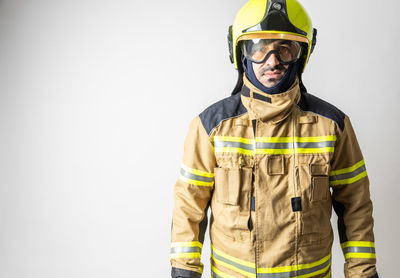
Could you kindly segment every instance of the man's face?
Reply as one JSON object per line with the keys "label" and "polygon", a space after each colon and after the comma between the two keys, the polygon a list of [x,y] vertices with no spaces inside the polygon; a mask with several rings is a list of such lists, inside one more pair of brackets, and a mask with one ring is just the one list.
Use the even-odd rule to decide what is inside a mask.
{"label": "man's face", "polygon": [[252,62],[253,70],[258,81],[262,84],[267,88],[272,87],[279,83],[289,66],[290,65],[282,65],[277,58],[276,54],[272,53],[265,62],[260,64]]}
{"label": "man's face", "polygon": [[258,39],[253,39],[244,43],[243,48],[246,58],[252,61],[252,66],[255,74],[259,82],[263,84],[266,87],[273,87],[278,83],[289,68],[289,64],[295,61],[299,58],[301,51],[300,43],[294,41],[282,40]]}

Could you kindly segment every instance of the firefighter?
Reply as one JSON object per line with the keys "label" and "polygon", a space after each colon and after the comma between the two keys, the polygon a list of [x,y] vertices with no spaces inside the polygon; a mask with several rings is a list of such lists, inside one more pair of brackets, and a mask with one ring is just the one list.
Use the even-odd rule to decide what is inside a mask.
{"label": "firefighter", "polygon": [[[377,278],[372,211],[369,188],[369,181],[364,160],[355,134],[348,116],[333,105],[307,92],[301,77],[316,43],[316,32],[307,13],[297,0],[250,0],[238,13],[233,25],[229,27],[228,40],[231,60],[238,72],[239,77],[232,95],[210,106],[192,120],[184,147],[184,154],[179,176],[174,188],[174,204],[172,224],[170,258],[173,278],[188,278],[201,277],[203,270],[201,256],[206,228],[209,222],[211,249],[211,277],[263,277],[267,278],[298,277],[331,277],[331,251],[333,240],[333,233],[330,220],[333,207],[338,217],[338,233],[345,260],[344,271],[345,277]],[[207,212],[210,207],[211,217],[207,218]]]}

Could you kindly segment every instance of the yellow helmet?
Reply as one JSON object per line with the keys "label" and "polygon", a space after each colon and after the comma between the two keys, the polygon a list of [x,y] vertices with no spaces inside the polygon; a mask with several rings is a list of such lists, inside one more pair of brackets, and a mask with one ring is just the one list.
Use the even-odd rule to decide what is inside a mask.
{"label": "yellow helmet", "polygon": [[279,39],[292,40],[300,42],[303,48],[300,60],[301,65],[300,74],[303,72],[316,42],[316,29],[313,29],[311,20],[301,4],[296,0],[251,0],[243,6],[236,16],[233,26],[229,26],[228,41],[231,62],[234,63],[236,69],[242,70],[241,63],[242,52],[238,46],[240,41],[258,38],[267,39]]}

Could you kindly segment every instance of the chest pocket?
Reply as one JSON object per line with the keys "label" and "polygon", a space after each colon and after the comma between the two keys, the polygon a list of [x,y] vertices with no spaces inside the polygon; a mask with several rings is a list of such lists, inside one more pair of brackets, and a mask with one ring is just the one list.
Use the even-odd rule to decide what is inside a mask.
{"label": "chest pocket", "polygon": [[313,161],[301,164],[299,169],[300,171],[300,186],[302,190],[302,209],[301,214],[302,228],[300,245],[303,246],[314,244],[319,244],[325,238],[331,234],[331,226],[330,222],[331,212],[331,201],[329,183],[329,164],[317,157],[313,157]]}
{"label": "chest pocket", "polygon": [[248,167],[233,169],[223,168],[214,168],[215,180],[215,196],[218,201],[224,204],[238,206],[243,210],[249,208],[248,198],[251,192],[251,184],[252,168]]}
{"label": "chest pocket", "polygon": [[311,203],[328,200],[329,190],[329,165],[327,164],[310,164],[309,169],[310,174],[311,178],[310,199]]}
{"label": "chest pocket", "polygon": [[214,168],[215,180],[215,185],[212,201],[212,209],[214,217],[214,223],[221,233],[225,234],[225,236],[241,241],[250,241],[250,232],[248,224],[250,216],[251,185],[252,177],[252,168],[248,167],[244,167],[240,168]]}

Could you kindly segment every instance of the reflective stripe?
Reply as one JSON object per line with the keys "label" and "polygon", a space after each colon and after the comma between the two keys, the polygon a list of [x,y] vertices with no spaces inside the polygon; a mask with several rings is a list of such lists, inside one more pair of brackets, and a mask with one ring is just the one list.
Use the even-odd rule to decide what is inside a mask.
{"label": "reflective stripe", "polygon": [[367,176],[366,168],[365,165],[364,160],[361,160],[354,165],[350,167],[334,171],[331,171],[330,176],[330,184],[331,186],[338,185],[350,184],[355,182]]}
{"label": "reflective stripe", "polygon": [[328,273],[327,272],[327,276],[326,274],[323,278],[331,278],[332,277],[331,274],[331,268]]}
{"label": "reflective stripe", "polygon": [[178,254],[170,254],[170,258],[201,258],[201,254],[199,253],[182,253]]}
{"label": "reflective stripe", "polygon": [[219,141],[226,141],[235,142],[239,142],[247,144],[253,144],[253,139],[244,138],[240,137],[222,136],[214,136],[214,142]]}
{"label": "reflective stripe", "polygon": [[[311,277],[325,273],[330,270],[331,264],[331,256],[330,254],[318,261],[312,263],[289,266],[268,268],[259,268],[255,269],[255,263],[244,261],[233,257],[215,249],[211,244],[212,250],[211,249],[212,263],[216,265],[220,265],[226,268],[251,278],[255,277],[266,278],[290,278],[295,277],[302,278]],[[215,269],[215,277],[228,277],[222,272]],[[330,277],[330,273],[326,276],[326,277]]]}
{"label": "reflective stripe", "polygon": [[253,150],[254,146],[253,144],[247,144],[240,142],[221,141],[220,141],[215,141],[214,143],[214,147],[217,148],[225,148],[223,147],[232,148],[239,148],[247,150]]}
{"label": "reflective stripe", "polygon": [[197,247],[174,247],[176,248],[171,248],[170,253],[197,253],[195,252],[201,253],[201,248]]}
{"label": "reflective stripe", "polygon": [[344,254],[349,253],[375,253],[375,248],[371,247],[348,247],[343,249],[342,249]]}
{"label": "reflective stripe", "polygon": [[[325,141],[321,142],[295,142],[295,147],[298,148],[319,148],[334,147],[335,143],[334,141]],[[257,142],[256,144],[256,148],[259,149],[290,149],[293,145],[293,143],[265,143]]]}
{"label": "reflective stripe", "polygon": [[333,152],[337,136],[331,135],[330,136],[308,137],[256,137],[255,142],[251,139],[238,137],[234,137],[214,136],[214,152],[221,152],[240,153],[249,155],[260,154],[283,154],[306,153],[322,153]]}
{"label": "reflective stripe", "polygon": [[266,268],[261,268],[257,269],[257,277],[268,278],[276,278],[305,277],[310,277],[324,273],[330,268],[331,264],[331,255],[329,255],[314,263],[313,263],[282,267]]}
{"label": "reflective stripe", "polygon": [[214,152],[218,152],[239,153],[249,155],[254,155],[254,148],[253,139],[250,139],[238,137],[218,136],[214,136]]}
{"label": "reflective stripe", "polygon": [[202,186],[213,186],[214,182],[214,173],[210,173],[195,169],[190,168],[182,164],[180,171],[180,175],[179,178],[185,182],[191,184]]}
{"label": "reflective stripe", "polygon": [[342,249],[345,259],[352,258],[367,258],[376,259],[375,249],[375,245],[374,242],[362,241],[348,241],[341,244]]}
{"label": "reflective stripe", "polygon": [[196,241],[194,242],[173,242],[171,245],[170,254],[170,258],[201,258],[202,243]]}
{"label": "reflective stripe", "polygon": [[196,176],[201,176],[205,177],[212,178],[214,177],[214,173],[211,173],[195,169],[193,169],[183,164],[182,163],[181,167],[183,170],[191,174],[198,175]]}
{"label": "reflective stripe", "polygon": [[365,171],[366,171],[365,165],[364,165],[359,168],[353,171],[354,172],[346,173],[332,176],[331,175],[330,180],[333,181],[345,179],[349,179],[354,177],[360,174]]}
{"label": "reflective stripe", "polygon": [[313,142],[332,141],[336,141],[336,136],[334,135],[329,135],[327,136],[305,137],[258,137],[256,138],[256,142],[266,142],[279,143],[277,142],[283,143],[302,142]]}
{"label": "reflective stripe", "polygon": [[256,277],[256,274],[255,263],[249,262],[244,261],[233,257],[221,251],[216,250],[212,244],[211,246],[211,256],[213,260],[216,264],[220,265],[228,269],[230,269],[243,275],[247,277]]}
{"label": "reflective stripe", "polygon": [[374,253],[348,253],[344,255],[345,259],[354,258],[361,258],[372,259],[376,259],[376,254]]}
{"label": "reflective stripe", "polygon": [[214,278],[237,278],[233,276],[228,274],[224,273],[216,268],[212,265],[211,266],[211,277]]}
{"label": "reflective stripe", "polygon": [[341,248],[352,247],[375,247],[375,243],[374,242],[366,241],[347,241],[340,244]]}

